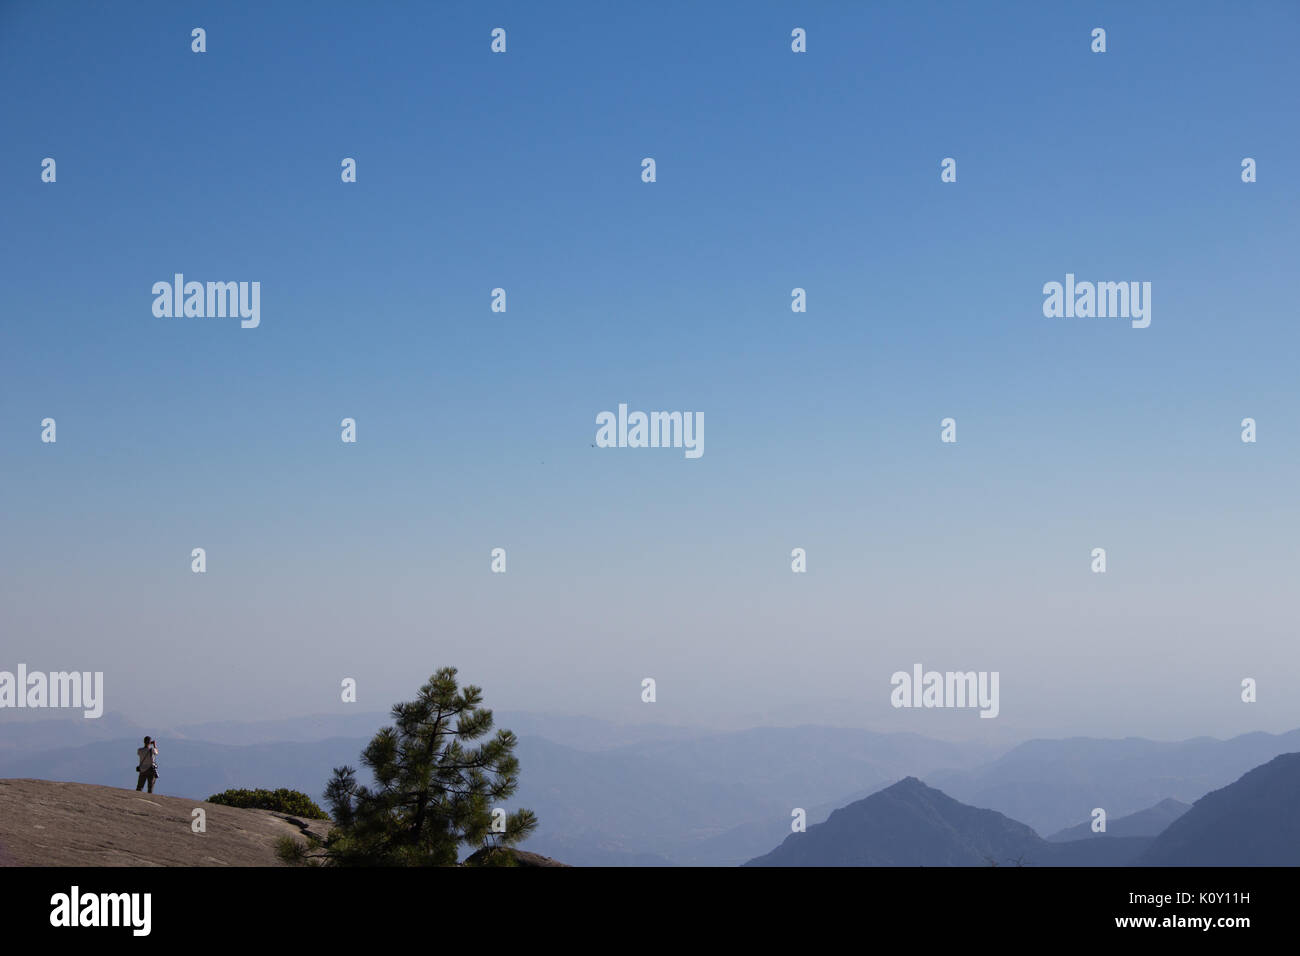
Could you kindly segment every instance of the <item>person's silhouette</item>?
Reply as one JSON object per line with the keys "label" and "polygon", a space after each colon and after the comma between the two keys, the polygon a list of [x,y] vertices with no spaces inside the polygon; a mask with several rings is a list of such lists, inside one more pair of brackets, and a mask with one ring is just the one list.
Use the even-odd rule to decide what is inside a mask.
{"label": "person's silhouette", "polygon": [[138,758],[137,768],[138,778],[136,790],[141,792],[147,784],[149,794],[153,792],[155,780],[158,778],[157,759],[158,748],[156,742],[147,735],[144,739],[144,746],[137,750]]}

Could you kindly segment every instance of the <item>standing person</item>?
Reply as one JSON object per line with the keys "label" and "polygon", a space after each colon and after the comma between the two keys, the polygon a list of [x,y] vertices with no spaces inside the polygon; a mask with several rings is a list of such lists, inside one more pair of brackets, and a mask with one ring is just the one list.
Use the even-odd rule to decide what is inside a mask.
{"label": "standing person", "polygon": [[137,750],[138,758],[137,770],[138,778],[136,790],[141,791],[147,782],[149,794],[154,791],[154,783],[158,776],[157,762],[158,744],[147,735],[144,739],[144,746]]}

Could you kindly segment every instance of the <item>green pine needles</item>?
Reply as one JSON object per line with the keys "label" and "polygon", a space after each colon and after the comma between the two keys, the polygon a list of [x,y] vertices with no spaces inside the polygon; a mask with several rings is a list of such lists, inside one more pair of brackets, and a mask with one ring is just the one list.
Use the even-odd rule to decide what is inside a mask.
{"label": "green pine needles", "polygon": [[420,690],[416,701],[396,704],[391,711],[395,726],[380,729],[360,757],[377,782],[374,787],[358,785],[353,767],[337,767],[325,791],[335,825],[325,846],[323,862],[348,866],[425,866],[456,865],[462,847],[478,849],[514,846],[536,829],[536,815],[524,808],[509,814],[498,804],[513,795],[518,785],[519,763],[513,752],[518,739],[508,730],[500,730],[481,744],[472,745],[492,731],[493,713],[481,707],[482,689],[469,685],[458,689],[455,668],[440,669]]}

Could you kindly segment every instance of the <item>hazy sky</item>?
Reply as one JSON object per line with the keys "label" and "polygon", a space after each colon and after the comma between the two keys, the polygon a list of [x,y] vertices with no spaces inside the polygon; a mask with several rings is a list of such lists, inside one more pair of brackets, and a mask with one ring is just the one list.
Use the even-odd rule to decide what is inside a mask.
{"label": "hazy sky", "polygon": [[[1300,727],[1296,593],[1300,463],[1295,276],[1300,241],[1295,110],[1300,9],[1292,3],[1155,5],[943,4],[65,4],[0,2],[0,302],[0,669],[103,670],[107,710],[160,724],[386,708],[451,663],[497,707],[720,726],[829,722],[940,734],[1216,735]],[[1000,672],[1000,715],[890,707],[891,673],[924,668]],[[619,407],[702,412],[705,450],[596,448],[595,415]],[[190,280],[261,282],[261,320],[154,317],[152,286],[178,272]],[[1043,317],[1043,285],[1069,273],[1081,280],[1151,282],[1151,320]],[[340,702],[342,678],[357,679],[359,704]],[[207,29],[207,53],[191,53],[191,28]],[[808,573],[791,573],[792,548],[807,549]],[[1241,182],[1242,157],[1258,161],[1258,183]],[[490,52],[492,28],[507,29],[507,53]],[[342,158],[357,159],[357,183],[340,182]],[[940,182],[942,158],[957,159],[957,183]],[[790,51],[792,28],[807,29],[807,53]],[[957,443],[940,442],[942,418],[957,420]],[[807,313],[791,312],[792,288],[807,289]],[[190,572],[194,547],[207,549],[207,573]],[[1258,680],[1258,703],[1240,701],[1245,677]],[[342,418],[357,420],[357,443],[340,441]],[[507,574],[490,572],[495,547],[507,549]],[[1107,573],[1090,571],[1094,547],[1107,549]],[[57,443],[41,443],[43,418],[57,420]],[[1258,442],[1240,441],[1244,417],[1257,420]],[[1096,26],[1107,29],[1107,53],[1089,50]],[[642,158],[656,159],[657,182],[641,182]],[[640,701],[644,677],[657,680],[657,702]],[[41,182],[43,158],[57,160],[57,182]],[[489,309],[495,287],[507,289],[507,312]]]}

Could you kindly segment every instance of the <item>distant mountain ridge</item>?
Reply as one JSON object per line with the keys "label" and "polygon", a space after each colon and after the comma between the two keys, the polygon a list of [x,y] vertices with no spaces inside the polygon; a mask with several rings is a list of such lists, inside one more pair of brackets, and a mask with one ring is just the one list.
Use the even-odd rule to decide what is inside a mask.
{"label": "distant mountain ridge", "polygon": [[1300,753],[1286,753],[1250,771],[1230,785],[1205,795],[1161,833],[1137,862],[1144,866],[1300,866]]}
{"label": "distant mountain ridge", "polygon": [[745,864],[749,866],[989,866],[993,865],[1104,866],[1124,865],[1138,856],[1151,842],[1149,838],[1109,838],[1052,845],[1027,826],[994,811],[967,806],[911,776],[887,788],[832,813],[824,823],[809,827],[805,833],[791,833],[778,848]]}
{"label": "distant mountain ridge", "polygon": [[[602,750],[581,750],[538,737],[521,736],[517,753],[521,762],[520,787],[510,806],[534,809],[541,823],[525,848],[577,865],[736,865],[774,845],[793,805],[825,806],[827,813],[844,802],[845,795],[882,786],[909,771],[923,773],[958,762],[973,765],[985,754],[910,734],[878,734],[853,729],[800,727],[711,734],[683,741],[664,739],[662,727],[649,729],[650,738]],[[227,788],[284,787],[300,790],[323,804],[322,790],[333,766],[357,765],[370,736],[240,745],[161,737],[159,793],[201,799]],[[77,746],[0,752],[0,775],[131,786],[138,738],[121,736]],[[588,729],[587,741],[614,739],[622,730],[597,725]],[[360,715],[371,734],[386,723],[380,715]],[[238,739],[248,728],[236,724],[226,729]],[[46,728],[44,740],[66,724],[61,721]],[[302,733],[311,728],[285,728]]]}
{"label": "distant mountain ridge", "polygon": [[[204,801],[209,795],[233,788],[286,788],[300,790],[320,803],[332,767],[346,763],[356,767],[359,755],[369,738],[334,738],[321,741],[236,746],[165,738],[160,741],[158,794]],[[135,787],[134,766],[140,738],[132,737],[94,742],[77,747],[30,752],[0,760],[0,776],[95,784],[113,787]]]}
{"label": "distant mountain ridge", "polygon": [[974,770],[947,770],[926,775],[927,782],[964,803],[994,809],[1028,824],[1041,833],[1052,833],[1090,819],[1091,809],[1102,806],[1112,818],[1134,814],[1170,797],[1189,804],[1207,793],[1235,781],[1250,770],[1284,753],[1300,751],[1300,729],[1281,734],[1250,733],[1223,740],[1204,736],[1170,743],[1133,737],[1116,740],[1088,738],[1036,739],[1022,744]]}
{"label": "distant mountain ridge", "polygon": [[[699,733],[667,725],[628,725],[576,717],[559,717],[500,711],[496,723],[520,735],[521,785],[511,804],[536,810],[542,825],[525,847],[580,866],[739,865],[765,855],[789,836],[791,809],[802,806],[811,825],[907,776],[918,778],[957,802],[998,812],[1059,842],[1075,834],[1093,842],[1157,835],[1161,808],[1185,805],[1277,755],[1278,748],[1300,750],[1300,732],[1172,741],[1075,739],[1030,741],[1005,753],[911,734],[813,726]],[[11,711],[0,722],[0,774],[133,787],[135,750],[144,731],[162,737],[160,793],[200,799],[230,787],[284,787],[301,790],[323,804],[322,789],[333,766],[355,765],[370,736],[390,719],[378,712],[267,722],[218,722],[174,729],[143,727],[109,713],[103,719],[14,719]],[[1092,834],[1087,824],[1096,805],[1108,810],[1107,834]],[[283,734],[293,740],[252,743],[265,733]],[[540,729],[562,735],[570,744],[530,732]],[[1103,858],[1113,850],[1105,846],[1086,852]],[[219,742],[172,734],[220,736]]]}
{"label": "distant mountain ridge", "polygon": [[1061,842],[1105,836],[1156,836],[1190,808],[1190,804],[1171,798],[1167,798],[1154,806],[1130,815],[1108,820],[1104,833],[1093,832],[1091,821],[1061,830],[1047,837],[1050,842]]}
{"label": "distant mountain ridge", "polygon": [[[1116,833],[1088,834],[1077,840],[1046,842],[1030,828],[995,811],[967,806],[912,777],[833,812],[825,822],[787,836],[777,848],[748,862],[746,866],[951,866],[1000,865],[1053,866],[1300,866],[1300,752],[1280,755],[1248,772],[1228,786],[1206,795],[1185,811],[1177,801],[1166,801],[1124,820]],[[1121,832],[1153,826],[1171,814],[1175,817],[1158,836],[1125,836]]]}

